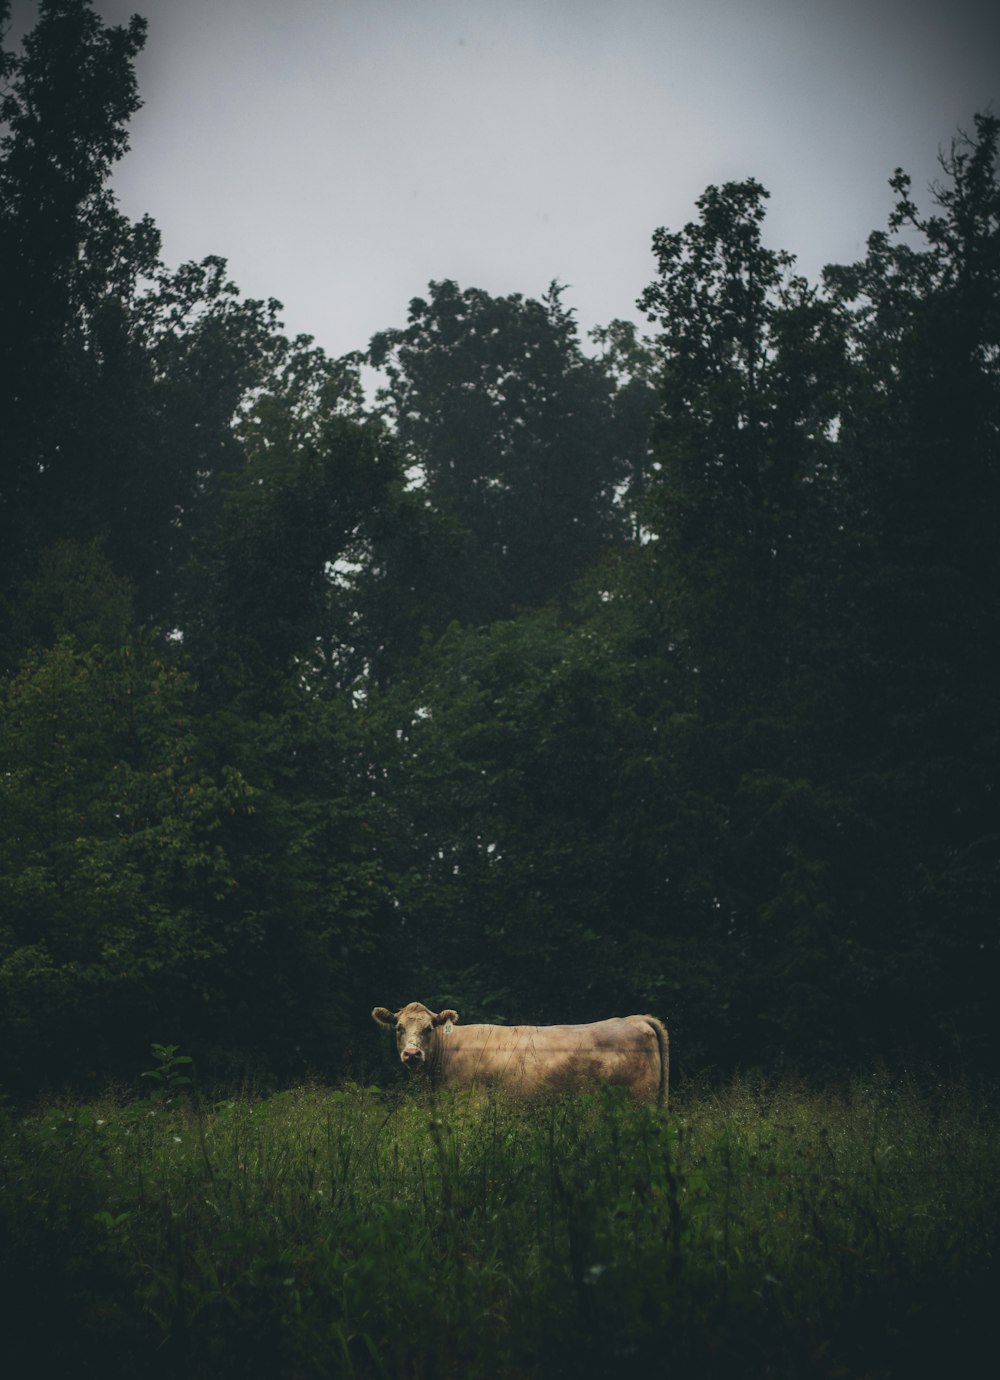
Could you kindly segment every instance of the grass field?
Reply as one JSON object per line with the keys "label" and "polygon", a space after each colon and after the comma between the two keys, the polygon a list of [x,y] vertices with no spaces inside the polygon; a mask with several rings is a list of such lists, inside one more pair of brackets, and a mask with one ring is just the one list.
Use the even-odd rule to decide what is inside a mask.
{"label": "grass field", "polygon": [[5,1373],[12,1380],[47,1373],[147,1380],[292,1380],[331,1376],[434,1380],[557,1380],[561,1377],[901,1377],[975,1375],[998,1308],[997,1115],[969,1092],[922,1089],[872,1077],[827,1094],[750,1082],[681,1092],[665,1115],[609,1095],[524,1107],[470,1096],[436,1101],[366,1089],[302,1088],[263,1099],[244,1097],[205,1107],[185,1093],[0,1114],[0,1265]]}

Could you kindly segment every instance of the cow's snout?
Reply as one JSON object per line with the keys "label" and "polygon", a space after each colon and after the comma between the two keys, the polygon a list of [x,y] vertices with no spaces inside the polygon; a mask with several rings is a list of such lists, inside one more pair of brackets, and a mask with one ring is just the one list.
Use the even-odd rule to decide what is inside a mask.
{"label": "cow's snout", "polygon": [[423,1057],[423,1051],[417,1047],[407,1047],[402,1050],[401,1057],[404,1063],[418,1063],[422,1061]]}

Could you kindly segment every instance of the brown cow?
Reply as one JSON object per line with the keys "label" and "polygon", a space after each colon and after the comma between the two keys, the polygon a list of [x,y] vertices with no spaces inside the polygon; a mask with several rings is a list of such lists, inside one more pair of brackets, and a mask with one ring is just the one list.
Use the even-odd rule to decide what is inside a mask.
{"label": "brown cow", "polygon": [[520,1093],[593,1091],[604,1083],[624,1087],[634,1098],[667,1103],[669,1051],[667,1030],[657,1018],[645,1014],[614,1018],[584,1025],[528,1026],[472,1025],[460,1028],[454,1009],[435,1013],[419,1002],[410,1003],[395,1013],[377,1006],[371,1014],[378,1024],[395,1029],[402,1064],[429,1077],[432,1088],[458,1089],[495,1083]]}

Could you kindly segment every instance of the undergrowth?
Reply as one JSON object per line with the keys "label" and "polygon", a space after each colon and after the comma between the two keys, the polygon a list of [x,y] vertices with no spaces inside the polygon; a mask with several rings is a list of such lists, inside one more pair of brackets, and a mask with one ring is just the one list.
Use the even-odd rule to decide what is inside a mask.
{"label": "undergrowth", "polygon": [[914,1377],[969,1369],[992,1321],[997,1285],[996,1115],[966,1091],[927,1091],[874,1078],[829,1094],[743,1081],[720,1091],[690,1091],[663,1114],[610,1095],[528,1106],[469,1096],[424,1101],[369,1089],[305,1087],[261,1100],[245,1097],[202,1107],[184,1091],[142,1102],[62,1104],[0,1117],[0,1288],[5,1306],[4,1352],[10,1380],[50,1371],[155,1380],[307,1380],[312,1377],[390,1377],[397,1380],[523,1380],[641,1374],[694,1377]]}

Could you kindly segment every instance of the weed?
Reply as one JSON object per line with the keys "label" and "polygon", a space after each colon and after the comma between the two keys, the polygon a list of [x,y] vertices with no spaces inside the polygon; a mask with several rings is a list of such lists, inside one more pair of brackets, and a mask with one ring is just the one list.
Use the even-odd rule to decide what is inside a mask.
{"label": "weed", "polygon": [[178,1070],[193,1063],[192,1058],[178,1053],[178,1046],[155,1043],[151,1046],[154,1058],[159,1060],[157,1067],[143,1072],[140,1077],[153,1080],[156,1086],[149,1091],[150,1100],[169,1100],[183,1089],[190,1086],[192,1079]]}

